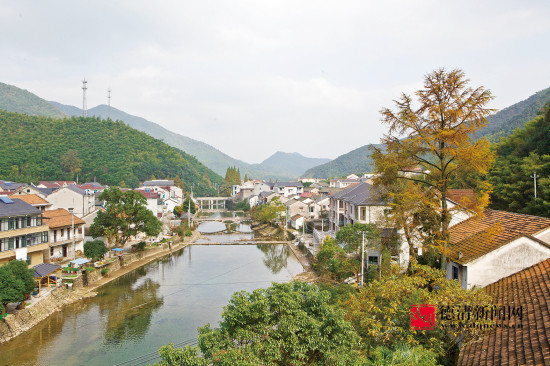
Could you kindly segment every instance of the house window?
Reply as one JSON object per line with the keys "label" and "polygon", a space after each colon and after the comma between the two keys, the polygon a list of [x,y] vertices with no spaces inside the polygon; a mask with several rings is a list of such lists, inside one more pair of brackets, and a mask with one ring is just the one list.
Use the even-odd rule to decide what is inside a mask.
{"label": "house window", "polygon": [[50,250],[50,256],[53,257],[54,255],[54,247],[51,247]]}
{"label": "house window", "polygon": [[368,264],[371,265],[378,265],[378,258],[379,260],[378,256],[368,256]]}
{"label": "house window", "polygon": [[459,279],[459,271],[458,267],[453,265],[452,268],[452,279],[457,280]]}
{"label": "house window", "polygon": [[60,232],[60,236],[63,237],[64,235],[64,229],[61,229]]}
{"label": "house window", "polygon": [[47,232],[43,232],[41,236],[42,241],[41,242],[41,243],[45,243],[48,242],[48,234]]}

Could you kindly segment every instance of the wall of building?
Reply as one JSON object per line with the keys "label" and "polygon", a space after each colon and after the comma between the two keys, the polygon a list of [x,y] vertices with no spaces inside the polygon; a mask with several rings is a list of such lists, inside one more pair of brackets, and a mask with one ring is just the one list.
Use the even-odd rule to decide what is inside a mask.
{"label": "wall of building", "polygon": [[484,287],[503,278],[518,272],[550,257],[550,249],[526,237],[520,237],[514,241],[483,256],[471,262],[466,264],[467,270],[467,288],[471,288],[475,286]]}

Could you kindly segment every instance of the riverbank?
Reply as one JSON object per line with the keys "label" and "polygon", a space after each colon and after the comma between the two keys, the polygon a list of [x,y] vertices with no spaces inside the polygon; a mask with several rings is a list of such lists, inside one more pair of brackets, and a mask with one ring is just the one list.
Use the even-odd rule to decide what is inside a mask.
{"label": "riverbank", "polygon": [[127,262],[116,270],[109,272],[106,276],[101,276],[97,270],[96,280],[88,285],[77,288],[73,290],[68,290],[63,287],[56,288],[45,294],[43,299],[34,304],[4,318],[0,322],[0,344],[10,340],[22,334],[35,326],[56,312],[60,311],[64,307],[87,298],[93,297],[97,295],[95,291],[100,287],[138,268],[181,249],[202,236],[199,232],[194,231],[192,236],[184,238],[182,242],[172,244],[164,243],[162,250],[147,252],[149,251],[135,253],[142,256],[132,259],[128,258]]}

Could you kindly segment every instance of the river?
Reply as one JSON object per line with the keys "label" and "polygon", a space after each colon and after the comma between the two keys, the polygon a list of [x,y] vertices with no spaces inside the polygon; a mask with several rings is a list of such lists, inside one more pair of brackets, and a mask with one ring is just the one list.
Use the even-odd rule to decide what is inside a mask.
{"label": "river", "polygon": [[[153,356],[135,360],[132,364],[151,364],[159,360],[152,359],[161,345],[183,342],[189,340],[193,343],[197,335],[197,327],[209,323],[216,327],[221,317],[222,308],[234,292],[242,290],[251,291],[257,288],[269,286],[271,282],[286,282],[304,269],[287,246],[268,244],[258,245],[200,245],[188,246],[177,252],[142,267],[109,283],[98,290],[98,296],[68,306],[45,320],[29,331],[0,346],[0,365],[113,365],[149,354]],[[243,234],[213,236],[211,240],[216,242],[239,239]]]}

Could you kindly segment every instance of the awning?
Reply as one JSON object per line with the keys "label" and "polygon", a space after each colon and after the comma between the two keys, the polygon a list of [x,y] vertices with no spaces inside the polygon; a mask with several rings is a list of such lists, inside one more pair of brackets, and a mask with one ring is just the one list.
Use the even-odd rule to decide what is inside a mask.
{"label": "awning", "polygon": [[120,252],[124,250],[125,249],[119,248],[114,248],[110,250]]}
{"label": "awning", "polygon": [[34,275],[35,278],[39,278],[47,276],[51,273],[52,273],[62,268],[61,267],[61,266],[53,264],[46,263],[42,263],[31,268],[35,270]]}
{"label": "awning", "polygon": [[81,265],[90,262],[90,260],[85,258],[80,258],[73,260],[69,263],[80,266]]}

